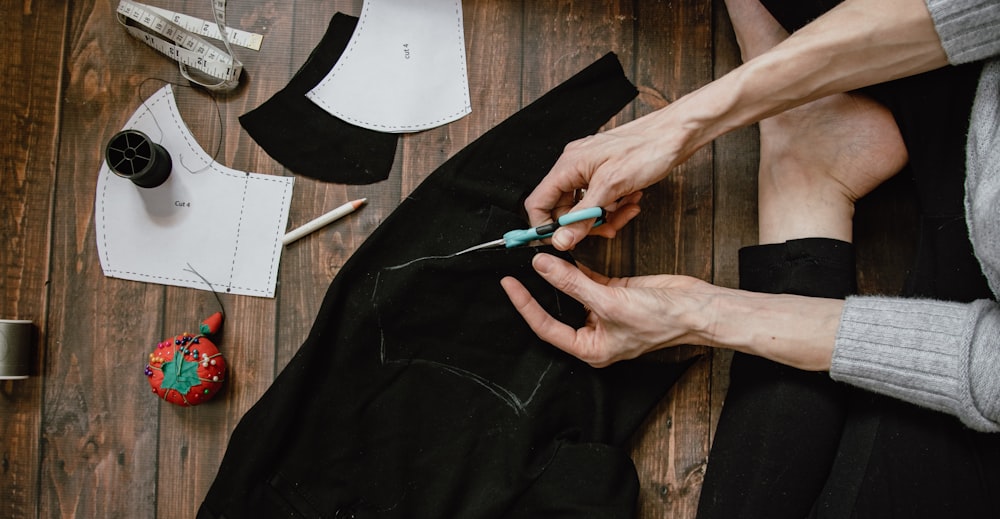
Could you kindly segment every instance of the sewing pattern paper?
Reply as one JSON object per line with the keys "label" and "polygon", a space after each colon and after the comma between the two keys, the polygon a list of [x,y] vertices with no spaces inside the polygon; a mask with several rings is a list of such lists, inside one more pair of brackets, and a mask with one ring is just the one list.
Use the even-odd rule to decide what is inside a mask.
{"label": "sewing pattern paper", "polygon": [[344,53],[323,80],[306,94],[308,98],[332,115],[352,124],[377,131],[396,133],[421,131],[455,121],[471,112],[466,63],[462,9],[460,0],[365,0],[356,29]]}
{"label": "sewing pattern paper", "polygon": [[293,178],[237,171],[218,164],[197,143],[181,119],[175,103],[171,86],[167,85],[146,100],[125,125],[125,129],[139,130],[168,151],[173,164],[171,174],[163,184],[154,188],[141,188],[113,173],[105,162],[100,169],[95,198],[95,223],[99,257],[104,274],[110,277],[253,296],[273,297],[293,186]]}

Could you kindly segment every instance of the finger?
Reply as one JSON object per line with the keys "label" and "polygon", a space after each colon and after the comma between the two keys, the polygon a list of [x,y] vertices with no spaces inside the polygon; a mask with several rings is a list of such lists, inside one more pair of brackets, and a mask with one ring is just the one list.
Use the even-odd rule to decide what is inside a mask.
{"label": "finger", "polygon": [[548,254],[541,253],[535,255],[532,261],[532,266],[549,284],[573,298],[588,308],[594,308],[600,297],[599,290],[604,287],[596,282],[575,266],[563,260]]}
{"label": "finger", "polygon": [[543,309],[523,285],[516,279],[508,276],[501,279],[501,284],[518,313],[522,316],[529,327],[540,339],[570,353],[576,337],[576,330],[554,318]]}
{"label": "finger", "polygon": [[582,264],[577,264],[577,268],[578,268],[589,278],[595,282],[607,286],[611,282],[611,278],[608,277],[600,273],[594,271],[588,267]]}
{"label": "finger", "polygon": [[610,239],[615,237],[620,230],[640,213],[641,209],[637,204],[620,206],[617,210],[608,214],[606,223],[591,230],[589,234],[599,236]]}
{"label": "finger", "polygon": [[614,212],[630,205],[638,205],[644,193],[640,190],[624,196],[617,200],[603,207],[609,212]]}
{"label": "finger", "polygon": [[526,199],[524,205],[531,226],[538,226],[551,222],[558,209],[569,209],[576,203],[572,196],[576,188],[563,183],[562,179],[552,177],[550,176],[545,177]]}
{"label": "finger", "polygon": [[581,162],[579,149],[587,137],[568,144],[549,172],[527,198],[525,202],[525,208],[531,224],[536,226],[549,222],[554,217],[555,209],[561,207],[569,208],[575,205],[574,192],[579,189],[586,188],[593,168],[589,167],[586,162]]}
{"label": "finger", "polygon": [[[600,229],[608,224],[595,228],[593,226],[594,220],[587,220],[566,225],[557,229],[552,237],[552,244],[559,250],[570,250],[586,236],[592,234],[608,237],[614,237],[620,227],[639,213],[635,211],[638,206],[634,203],[626,204],[627,209],[604,189],[595,178],[595,183],[590,185],[586,190],[582,199],[573,206],[573,211],[595,207],[612,208],[609,217],[613,214],[615,208],[622,210],[622,217],[627,218],[616,228]],[[623,200],[628,200],[636,194],[632,193],[626,196]],[[635,198],[636,203],[639,198]]]}

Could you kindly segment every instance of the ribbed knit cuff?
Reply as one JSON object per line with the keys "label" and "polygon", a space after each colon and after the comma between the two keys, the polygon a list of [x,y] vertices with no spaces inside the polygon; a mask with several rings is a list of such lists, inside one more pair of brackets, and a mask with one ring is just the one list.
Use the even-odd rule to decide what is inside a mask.
{"label": "ribbed knit cuff", "polygon": [[834,379],[926,407],[958,416],[967,425],[978,430],[997,430],[998,425],[983,416],[976,406],[970,390],[970,348],[976,329],[977,319],[983,309],[976,305],[927,300],[876,297],[850,297],[846,301],[837,336],[830,373]]}
{"label": "ribbed knit cuff", "polygon": [[995,2],[943,0],[927,0],[927,6],[950,63],[959,64],[980,60],[997,55],[1000,50],[1000,39],[996,35],[996,29],[1000,16],[1000,6]]}

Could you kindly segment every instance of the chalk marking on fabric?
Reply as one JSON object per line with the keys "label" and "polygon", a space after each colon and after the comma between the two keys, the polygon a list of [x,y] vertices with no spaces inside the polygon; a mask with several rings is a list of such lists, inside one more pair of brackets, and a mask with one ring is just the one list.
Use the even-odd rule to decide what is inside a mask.
{"label": "chalk marking on fabric", "polygon": [[443,371],[470,381],[479,385],[495,396],[503,403],[512,409],[518,415],[523,415],[526,411],[527,403],[523,402],[511,391],[475,373],[450,365],[435,361],[416,358],[408,359],[388,360],[383,364],[410,365],[426,365]]}
{"label": "chalk marking on fabric", "polygon": [[377,294],[381,275],[381,271],[377,271],[375,275],[374,286],[371,297],[370,301],[371,301],[375,310],[377,311],[377,303],[375,303],[375,299]]}
{"label": "chalk marking on fabric", "polygon": [[[385,332],[382,323],[382,316],[376,300],[381,273],[377,271],[371,298],[371,302],[376,318],[376,323],[379,333],[379,361],[381,365],[424,365],[441,370],[480,385],[513,410],[517,416],[521,416],[525,414],[528,407],[536,395],[553,364],[551,360],[541,374],[529,396],[523,400],[514,392],[478,374],[452,365],[426,359],[412,358],[388,359]],[[427,257],[414,260],[403,265],[386,268],[393,269],[402,267],[424,259],[434,259],[439,257]]]}
{"label": "chalk marking on fabric", "polygon": [[388,270],[396,270],[407,267],[413,264],[421,261],[432,260],[436,260],[450,259],[460,254],[458,253],[448,254],[450,255],[436,256],[429,256],[416,258],[405,263],[398,265],[386,267],[383,269]]}
{"label": "chalk marking on fabric", "polygon": [[537,393],[541,387],[544,380],[551,369],[553,365],[553,361],[551,359],[548,364],[537,380],[536,385],[531,394],[524,402],[525,409],[533,400]]}

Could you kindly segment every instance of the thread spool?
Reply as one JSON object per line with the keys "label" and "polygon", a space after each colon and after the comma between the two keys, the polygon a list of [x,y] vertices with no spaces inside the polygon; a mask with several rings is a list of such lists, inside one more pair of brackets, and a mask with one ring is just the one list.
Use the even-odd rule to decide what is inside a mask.
{"label": "thread spool", "polygon": [[105,159],[110,169],[119,176],[128,179],[138,186],[145,188],[153,188],[162,184],[168,178],[172,168],[171,158],[166,149],[150,140],[148,136],[139,130],[128,129],[116,133],[110,140],[105,149]]}
{"label": "thread spool", "polygon": [[31,320],[0,320],[0,380],[19,379],[25,379],[29,377],[33,350],[34,326]]}

